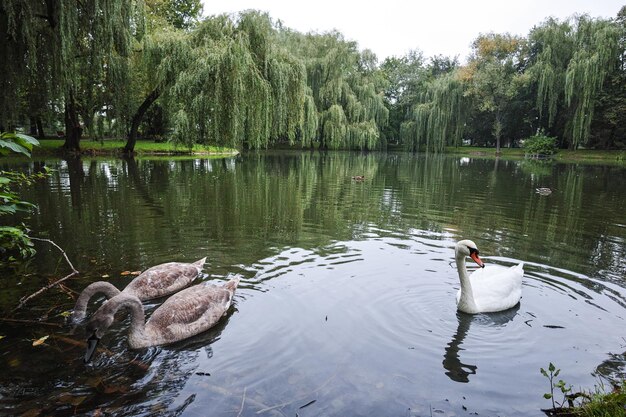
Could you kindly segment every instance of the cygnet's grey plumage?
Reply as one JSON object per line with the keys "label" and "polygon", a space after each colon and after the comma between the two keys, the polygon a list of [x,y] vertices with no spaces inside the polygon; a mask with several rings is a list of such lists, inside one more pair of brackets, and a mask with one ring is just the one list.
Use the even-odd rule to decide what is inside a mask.
{"label": "cygnet's grey plumage", "polygon": [[111,298],[121,293],[137,297],[140,301],[144,301],[169,295],[174,293],[188,286],[200,273],[206,261],[206,257],[193,263],[175,262],[166,263],[151,267],[132,280],[121,292],[109,282],[103,281],[94,282],[85,288],[78,297],[71,318],[72,323],[78,323],[85,318],[88,301],[97,293],[103,293],[107,298]]}
{"label": "cygnet's grey plumage", "polygon": [[106,301],[94,314],[87,325],[87,333],[99,340],[113,322],[117,311],[124,308],[129,309],[131,314],[131,326],[128,336],[129,346],[134,349],[144,348],[151,346],[168,344],[182,340],[203,332],[214,326],[227,312],[232,302],[235,291],[239,282],[239,278],[235,278],[222,285],[204,284],[195,285],[175,294],[165,301],[151,316],[146,323],[143,306],[138,298],[132,295],[123,293]]}

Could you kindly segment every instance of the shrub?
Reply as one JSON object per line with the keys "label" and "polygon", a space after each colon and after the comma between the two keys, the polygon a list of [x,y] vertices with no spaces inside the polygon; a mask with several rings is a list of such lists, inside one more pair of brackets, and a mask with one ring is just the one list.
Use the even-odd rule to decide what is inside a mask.
{"label": "shrub", "polygon": [[535,155],[552,155],[557,152],[556,143],[556,137],[549,137],[544,134],[543,131],[538,131],[536,135],[530,137],[524,140],[523,147],[528,154]]}

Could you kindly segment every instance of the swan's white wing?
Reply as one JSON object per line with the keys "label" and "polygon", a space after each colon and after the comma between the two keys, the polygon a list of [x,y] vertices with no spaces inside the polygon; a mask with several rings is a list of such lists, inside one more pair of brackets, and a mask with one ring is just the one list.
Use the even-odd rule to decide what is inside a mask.
{"label": "swan's white wing", "polygon": [[492,265],[477,270],[470,275],[470,280],[475,302],[481,312],[492,312],[505,310],[514,306],[518,303],[521,297],[522,290],[523,264],[519,264],[510,268],[504,268]]}

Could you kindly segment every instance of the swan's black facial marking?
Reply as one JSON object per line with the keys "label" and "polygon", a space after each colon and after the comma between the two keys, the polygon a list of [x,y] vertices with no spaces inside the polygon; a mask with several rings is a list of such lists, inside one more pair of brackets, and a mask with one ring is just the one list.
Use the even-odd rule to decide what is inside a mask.
{"label": "swan's black facial marking", "polygon": [[470,254],[471,255],[475,253],[477,255],[479,255],[479,250],[475,248],[469,247],[468,247]]}

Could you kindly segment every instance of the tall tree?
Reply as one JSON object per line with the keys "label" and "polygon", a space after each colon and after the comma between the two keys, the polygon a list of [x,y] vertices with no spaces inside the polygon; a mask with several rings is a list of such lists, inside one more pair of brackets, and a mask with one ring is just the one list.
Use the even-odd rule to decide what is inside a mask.
{"label": "tall tree", "polygon": [[[312,111],[307,118],[309,132],[312,126],[317,125],[315,137],[302,137],[302,146],[313,146],[314,138],[322,149],[375,149],[381,146],[381,130],[388,122],[388,111],[384,104],[383,95],[384,82],[378,73],[376,56],[370,51],[358,51],[356,43],[345,41],[340,33],[332,32],[321,34],[310,33],[305,35],[296,32],[284,31],[282,41],[306,66],[306,79],[310,96],[306,101],[307,111]],[[317,123],[312,113],[313,108],[317,114]]]}
{"label": "tall tree", "polygon": [[[57,96],[62,96],[65,116],[66,134],[65,149],[80,150],[79,142],[84,124],[89,128],[95,111],[106,112],[109,118],[123,119],[127,112],[127,99],[123,86],[128,84],[128,57],[133,43],[143,35],[143,2],[139,0],[114,0],[103,2],[95,0],[87,0],[79,2],[57,2],[49,0],[13,0],[0,3],[0,36],[7,40],[3,52],[15,62],[24,63],[13,67],[3,61],[2,67],[10,83],[8,90],[20,91],[27,88],[27,82],[35,73],[55,90],[42,89],[43,94],[51,94],[42,101],[50,102]],[[6,110],[6,101],[0,107]]]}
{"label": "tall tree", "polygon": [[[619,41],[622,30],[615,22],[603,19],[592,19],[585,15],[581,15],[564,22],[550,19],[540,26],[533,29],[529,37],[530,49],[533,54],[528,72],[532,74],[537,86],[537,105],[541,114],[545,114],[547,109],[547,128],[556,125],[557,135],[562,137],[572,149],[587,143],[594,116],[595,105],[605,80],[616,68],[614,64],[619,52]],[[557,117],[560,109],[561,116]]]}
{"label": "tall tree", "polygon": [[191,50],[187,66],[178,73],[172,91],[173,121],[177,140],[190,145],[195,142],[220,145],[238,148],[243,147],[256,148],[265,147],[283,137],[292,142],[298,130],[302,130],[305,104],[305,74],[303,65],[276,42],[276,27],[267,14],[251,11],[234,16],[221,15],[208,18],[193,31],[191,38]]}
{"label": "tall tree", "polygon": [[473,98],[479,110],[490,114],[492,119],[492,126],[491,130],[496,146],[496,152],[500,153],[502,135],[505,128],[507,109],[516,93],[514,79],[517,75],[517,66],[520,60],[519,54],[522,40],[518,37],[507,34],[492,34],[480,35],[473,43],[473,55],[468,64],[462,71],[469,87],[468,92]]}

